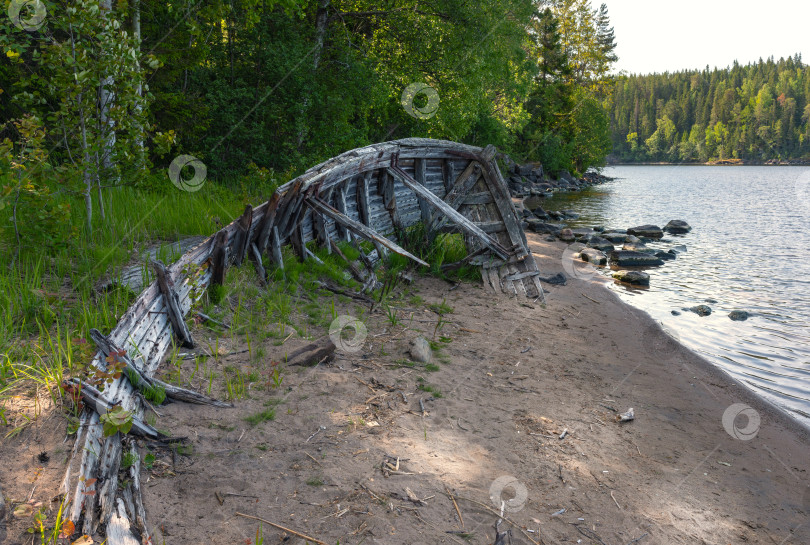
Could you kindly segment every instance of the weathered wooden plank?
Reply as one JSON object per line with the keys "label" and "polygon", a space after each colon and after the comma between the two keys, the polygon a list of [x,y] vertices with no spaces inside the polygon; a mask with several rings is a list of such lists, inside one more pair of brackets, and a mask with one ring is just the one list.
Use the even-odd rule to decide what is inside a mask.
{"label": "weathered wooden plank", "polygon": [[[414,174],[413,179],[419,184],[424,187],[426,187],[426,174],[427,160],[422,158],[414,159]],[[428,225],[431,219],[431,206],[422,198],[418,199],[421,218],[425,225]]]}
{"label": "weathered wooden plank", "polygon": [[255,238],[255,242],[260,253],[264,253],[268,242],[271,230],[275,220],[276,214],[281,198],[279,193],[275,192],[269,201],[267,202],[257,228],[257,233]]}
{"label": "weathered wooden plank", "polygon": [[[451,208],[458,209],[462,205],[465,197],[477,182],[480,176],[481,166],[477,161],[471,161],[469,164],[455,180],[452,184],[452,188],[448,192],[444,200]],[[436,214],[432,219],[427,229],[429,233],[439,230],[447,220],[446,215],[440,214]]]}
{"label": "weathered wooden plank", "polygon": [[263,265],[261,254],[256,244],[251,242],[250,247],[249,256],[256,270],[260,285],[263,287],[267,286],[268,279],[267,274]]}
{"label": "weathered wooden plank", "polygon": [[379,174],[378,181],[378,194],[382,197],[384,206],[390,215],[391,221],[395,229],[402,230],[404,227],[401,220],[399,212],[397,208],[396,198],[394,192],[394,183],[393,178],[388,170]]}
{"label": "weathered wooden plank", "polygon": [[333,208],[316,197],[312,196],[307,199],[307,204],[322,213],[332,218],[360,236],[372,242],[376,241],[393,252],[411,259],[424,266],[428,266],[428,264],[370,228],[346,216]]}
{"label": "weathered wooden plank", "polygon": [[[347,210],[346,191],[345,183],[343,183],[336,187],[335,196],[335,207],[340,213],[345,215]],[[345,240],[350,241],[351,237],[350,231],[341,223],[336,221],[336,225],[340,234]]]}
{"label": "weathered wooden plank", "polygon": [[183,315],[180,309],[180,305],[178,297],[173,288],[174,284],[170,282],[167,269],[163,263],[159,261],[153,261],[152,265],[157,277],[156,281],[167,305],[167,311],[175,333],[182,346],[189,348],[193,348],[194,344],[189,330],[185,323]]}
{"label": "weathered wooden plank", "polygon": [[270,242],[268,250],[268,254],[271,260],[276,266],[282,270],[284,269],[284,265],[279,236],[278,229],[275,225],[271,230]]}
{"label": "weathered wooden plank", "polygon": [[407,186],[424,199],[433,207],[453,221],[463,230],[474,236],[479,238],[483,244],[490,248],[494,253],[505,259],[510,255],[507,250],[454,208],[450,206],[425,188],[417,183],[406,173],[394,167],[388,168],[392,176],[397,176]]}
{"label": "weathered wooden plank", "polygon": [[525,234],[520,226],[518,216],[513,202],[507,186],[496,164],[491,160],[483,163],[483,177],[487,187],[494,197],[496,205],[507,228],[512,244],[523,249],[522,255],[528,254],[528,245]]}
{"label": "weathered wooden plank", "polygon": [[463,199],[462,203],[470,205],[477,204],[489,204],[495,202],[493,197],[491,193],[487,191],[481,192],[467,194]]}
{"label": "weathered wooden plank", "polygon": [[360,222],[369,227],[371,213],[369,207],[369,187],[374,172],[368,171],[357,178],[356,182],[357,186],[357,205],[358,215]]}
{"label": "weathered wooden plank", "polygon": [[228,236],[226,230],[220,230],[216,235],[214,242],[214,248],[211,257],[212,284],[219,285],[223,285],[225,276],[227,257],[227,242]]}
{"label": "weathered wooden plank", "polygon": [[249,233],[251,228],[253,215],[253,210],[252,206],[247,204],[242,215],[236,222],[236,233],[233,242],[233,261],[235,266],[240,266],[244,260],[247,252],[249,240]]}

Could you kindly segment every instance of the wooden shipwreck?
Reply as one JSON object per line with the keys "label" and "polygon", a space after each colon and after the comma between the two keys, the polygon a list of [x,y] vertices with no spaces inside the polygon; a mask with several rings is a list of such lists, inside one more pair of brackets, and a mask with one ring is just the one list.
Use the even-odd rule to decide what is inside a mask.
{"label": "wooden shipwreck", "polygon": [[[149,441],[171,441],[143,421],[145,401],[137,390],[157,384],[153,375],[172,342],[191,347],[195,344],[183,320],[191,308],[193,292],[213,283],[223,283],[226,268],[250,258],[265,283],[267,279],[262,264],[263,253],[277,266],[283,267],[281,247],[289,244],[299,259],[318,259],[306,246],[310,241],[339,254],[338,241],[369,240],[375,250],[360,256],[365,270],[347,261],[347,269],[370,289],[375,282],[373,264],[388,252],[404,255],[416,262],[426,264],[398,244],[397,234],[421,221],[428,237],[447,231],[462,233],[469,254],[462,262],[445,265],[449,268],[470,264],[479,266],[486,289],[521,298],[543,299],[538,270],[505,183],[495,161],[496,150],[491,145],[484,149],[446,141],[423,139],[406,139],[354,149],[316,166],[279,188],[270,200],[254,208],[248,206],[241,217],[189,251],[169,267],[153,262],[155,281],[143,291],[107,337],[94,330],[92,337],[99,349],[91,365],[108,372],[114,366],[125,371],[101,392],[76,380],[68,389],[86,402],[72,454],[63,482],[66,504],[65,517],[75,523],[77,531],[90,535],[104,534],[108,545],[150,543],[150,535],[140,491],[140,459],[126,471],[129,486],[119,487],[122,453],[137,450],[130,435],[138,435]],[[134,415],[134,424],[128,434],[103,435],[100,416],[117,404]],[[170,400],[228,406],[184,389],[163,384]],[[195,265],[198,275],[188,278]]]}

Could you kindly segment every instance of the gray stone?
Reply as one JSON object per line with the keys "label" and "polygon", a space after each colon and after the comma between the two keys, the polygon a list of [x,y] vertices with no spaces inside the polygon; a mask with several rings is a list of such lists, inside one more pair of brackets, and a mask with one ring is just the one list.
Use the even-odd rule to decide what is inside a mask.
{"label": "gray stone", "polygon": [[627,241],[628,235],[624,233],[611,230],[612,231],[603,232],[601,236],[605,239],[613,243],[623,243]]}
{"label": "gray stone", "polygon": [[697,314],[702,317],[708,316],[712,313],[712,309],[707,305],[701,305],[703,304],[689,308],[688,310]]}
{"label": "gray stone", "polygon": [[569,246],[565,249],[568,251],[574,253],[579,253],[585,249],[586,245],[580,242],[574,242],[574,243],[567,245]]}
{"label": "gray stone", "polygon": [[730,312],[728,316],[731,320],[736,321],[746,321],[749,317],[749,312],[740,310],[735,310]]}
{"label": "gray stone", "polygon": [[546,233],[556,235],[560,232],[562,228],[560,226],[548,223],[546,223],[539,219],[535,218],[527,218],[526,221],[529,225],[529,229],[537,233]]}
{"label": "gray stone", "polygon": [[639,271],[620,270],[613,273],[612,277],[620,281],[637,285],[649,285],[649,274]]}
{"label": "gray stone", "polygon": [[674,252],[668,251],[658,250],[652,255],[654,255],[665,261],[673,260],[676,259],[676,255]]}
{"label": "gray stone", "polygon": [[607,262],[607,256],[602,252],[596,249],[592,248],[587,248],[582,250],[580,254],[581,259],[595,265],[605,265]]}
{"label": "gray stone", "polygon": [[683,245],[672,246],[671,250],[677,253],[686,253],[688,248],[684,245]]}
{"label": "gray stone", "polygon": [[663,237],[663,232],[661,228],[655,225],[648,224],[639,226],[627,229],[628,234],[637,236],[641,237],[645,237],[655,239],[659,239]]}
{"label": "gray stone", "polygon": [[576,239],[571,229],[565,228],[560,231],[558,236],[562,241],[567,242],[572,242]]}
{"label": "gray stone", "polygon": [[667,232],[671,234],[685,234],[691,231],[692,227],[686,222],[682,220],[671,220],[664,226],[663,231]]}
{"label": "gray stone", "polygon": [[608,240],[599,236],[592,236],[587,243],[589,247],[594,248],[602,252],[609,253],[615,250],[614,245]]}
{"label": "gray stone", "polygon": [[413,361],[424,363],[430,363],[432,356],[432,351],[429,342],[424,337],[420,336],[412,340],[409,352]]}
{"label": "gray stone", "polygon": [[678,316],[681,315],[681,312],[676,310],[671,310],[671,314],[674,316]]}
{"label": "gray stone", "polygon": [[657,257],[651,254],[639,252],[621,250],[623,251],[615,251],[610,254],[610,261],[620,266],[656,266],[663,265],[664,261]]}
{"label": "gray stone", "polygon": [[655,254],[656,250],[649,248],[643,242],[640,241],[636,242],[627,242],[622,246],[622,250],[638,252],[651,254]]}

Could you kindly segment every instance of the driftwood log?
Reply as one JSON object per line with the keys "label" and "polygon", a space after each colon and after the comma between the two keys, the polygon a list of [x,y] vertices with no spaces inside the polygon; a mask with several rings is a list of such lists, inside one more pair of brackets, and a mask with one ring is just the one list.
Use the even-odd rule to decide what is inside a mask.
{"label": "driftwood log", "polygon": [[[227,404],[154,379],[154,373],[175,339],[185,346],[194,346],[184,318],[192,306],[192,293],[211,284],[223,284],[228,266],[250,256],[262,280],[267,277],[258,266],[265,252],[276,267],[284,268],[282,247],[294,242],[299,260],[316,257],[306,245],[312,241],[341,256],[338,241],[350,242],[358,249],[365,272],[346,259],[348,270],[367,292],[379,287],[373,266],[391,252],[403,255],[424,267],[428,264],[396,243],[397,233],[421,221],[432,235],[441,231],[462,233],[470,257],[463,263],[479,265],[485,288],[523,298],[543,298],[539,273],[495,159],[495,147],[479,148],[451,142],[425,139],[403,139],[348,151],[312,168],[279,188],[270,200],[254,208],[247,206],[242,216],[188,252],[169,268],[155,261],[156,279],[137,298],[108,336],[93,334],[100,349],[90,364],[95,369],[110,371],[109,355],[125,358],[127,372],[99,392],[86,384],[80,388],[88,408],[81,414],[77,436],[64,478],[65,517],[75,523],[77,530],[112,545],[152,543],[140,490],[140,460],[130,468],[128,480],[119,484],[118,477],[122,452],[139,453],[129,438],[117,434],[105,438],[98,417],[114,404],[132,412],[135,432],[158,440],[162,437],[142,420],[145,404],[138,387],[164,388],[169,399],[223,406]],[[337,349],[327,336],[287,356],[287,365],[307,365],[321,362]],[[190,264],[202,271],[193,284],[186,276]],[[368,254],[357,242],[367,240],[376,248]]]}

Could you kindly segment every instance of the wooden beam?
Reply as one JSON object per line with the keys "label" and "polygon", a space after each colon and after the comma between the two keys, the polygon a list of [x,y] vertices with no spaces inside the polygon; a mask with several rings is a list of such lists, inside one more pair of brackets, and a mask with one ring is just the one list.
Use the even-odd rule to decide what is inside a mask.
{"label": "wooden beam", "polygon": [[169,319],[172,325],[175,335],[183,347],[190,348],[194,348],[194,343],[184,320],[183,313],[180,307],[179,298],[175,290],[168,271],[164,264],[159,261],[152,261],[152,267],[156,274],[159,289],[164,298]]}
{"label": "wooden beam", "polygon": [[357,178],[356,182],[357,202],[358,216],[360,220],[364,225],[369,226],[370,222],[369,191],[369,187],[373,173],[372,171],[368,171]]}
{"label": "wooden beam", "polygon": [[257,227],[257,234],[255,238],[255,242],[260,253],[264,252],[266,248],[279,204],[281,200],[280,194],[276,191],[267,203],[264,213]]}
{"label": "wooden beam", "polygon": [[384,207],[388,210],[394,228],[400,230],[404,229],[397,206],[394,188],[394,181],[388,170],[380,171],[378,182],[378,193],[382,198]]}
{"label": "wooden beam", "polygon": [[339,223],[343,225],[348,229],[362,237],[372,242],[377,242],[395,253],[409,258],[424,266],[430,266],[426,262],[413,255],[395,243],[386,238],[371,228],[350,218],[344,214],[333,208],[315,196],[310,196],[306,201],[308,205]]}
{"label": "wooden beam", "polygon": [[249,256],[256,270],[260,285],[266,288],[268,279],[262,261],[261,253],[255,243],[250,243]]}
{"label": "wooden beam", "polygon": [[[340,213],[345,215],[347,210],[346,192],[345,181],[337,185],[337,191],[335,195],[335,207]],[[347,241],[351,241],[351,235],[349,230],[342,224],[336,221],[336,227],[340,235]]]}
{"label": "wooden beam", "polygon": [[211,268],[212,274],[210,283],[213,285],[223,285],[225,275],[227,259],[227,245],[228,233],[226,229],[222,229],[216,235],[213,244],[213,249],[211,253]]}
{"label": "wooden beam", "polygon": [[483,244],[489,248],[496,254],[504,259],[509,258],[509,251],[479,228],[471,221],[461,214],[454,208],[450,206],[424,187],[420,185],[412,178],[408,174],[397,167],[395,166],[389,168],[389,172],[393,176],[397,177],[410,189],[426,200],[429,204],[445,215],[467,233],[479,239]]}
{"label": "wooden beam", "polygon": [[442,176],[446,194],[449,194],[453,187],[453,185],[456,179],[455,172],[455,167],[452,159],[442,159]]}
{"label": "wooden beam", "polygon": [[237,229],[233,240],[234,262],[234,266],[240,266],[246,255],[248,247],[250,231],[252,223],[253,209],[251,205],[246,205],[243,215],[237,220],[236,225]]}
{"label": "wooden beam", "polygon": [[[481,166],[477,161],[471,161],[453,183],[452,188],[445,197],[444,201],[456,211],[463,204],[463,200],[475,184],[480,176]],[[446,216],[441,214],[436,214],[432,219],[428,227],[428,233],[439,230],[446,220]]]}
{"label": "wooden beam", "polygon": [[[426,188],[426,168],[427,160],[423,158],[415,158],[414,163],[415,170],[414,179],[417,183]],[[419,197],[418,201],[420,210],[421,220],[425,225],[429,225],[431,218],[431,209],[429,204],[423,199]]]}
{"label": "wooden beam", "polygon": [[272,226],[268,250],[268,255],[273,263],[280,269],[284,270],[284,266],[278,230],[277,226]]}

